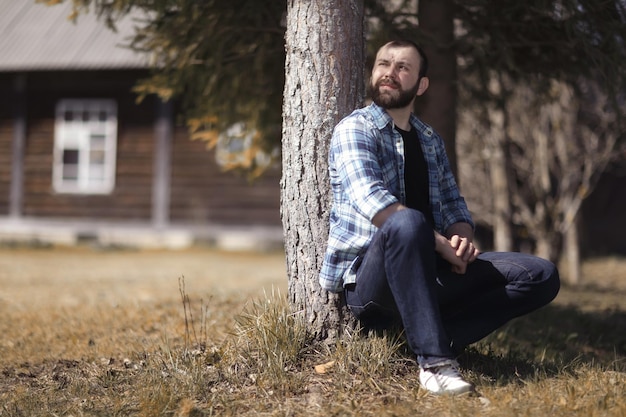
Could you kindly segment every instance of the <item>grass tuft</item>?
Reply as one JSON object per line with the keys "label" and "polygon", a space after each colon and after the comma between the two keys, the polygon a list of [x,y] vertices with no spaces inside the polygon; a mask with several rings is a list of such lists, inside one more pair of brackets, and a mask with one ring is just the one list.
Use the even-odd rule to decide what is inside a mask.
{"label": "grass tuft", "polygon": [[355,375],[370,377],[387,378],[398,369],[392,365],[405,364],[413,361],[406,356],[406,345],[401,332],[369,332],[365,335],[360,327],[355,330],[346,329],[343,336],[335,345],[335,349],[332,355],[338,365],[338,371],[342,372],[349,378]]}
{"label": "grass tuft", "polygon": [[236,317],[236,321],[233,341],[228,344],[226,355],[230,365],[229,370],[232,376],[237,376],[240,381],[247,378],[248,382],[273,392],[298,392],[302,390],[303,378],[299,377],[302,361],[309,348],[311,339],[307,332],[305,324],[300,315],[291,312],[285,296],[276,291],[263,299],[255,301],[240,314]]}

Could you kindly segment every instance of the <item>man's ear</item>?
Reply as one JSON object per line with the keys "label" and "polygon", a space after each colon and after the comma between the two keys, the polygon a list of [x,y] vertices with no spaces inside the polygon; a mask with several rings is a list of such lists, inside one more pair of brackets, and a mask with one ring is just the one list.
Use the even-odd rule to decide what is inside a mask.
{"label": "man's ear", "polygon": [[420,96],[425,93],[429,86],[429,81],[428,77],[425,76],[420,78],[419,83],[418,90],[416,95],[419,96]]}

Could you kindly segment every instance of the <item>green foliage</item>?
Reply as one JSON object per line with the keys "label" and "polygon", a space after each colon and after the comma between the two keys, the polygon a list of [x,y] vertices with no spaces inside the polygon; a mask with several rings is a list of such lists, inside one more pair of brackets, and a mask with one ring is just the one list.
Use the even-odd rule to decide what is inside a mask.
{"label": "green foliage", "polygon": [[[618,95],[626,86],[626,4],[619,0],[534,0],[522,2],[514,0],[491,1],[485,0],[453,1],[451,6],[456,24],[455,43],[451,45],[433,45],[432,37],[420,30],[413,16],[419,11],[411,9],[415,3],[409,0],[401,1],[392,11],[384,0],[365,0],[371,15],[376,17],[376,25],[371,36],[378,46],[385,39],[404,37],[415,39],[425,45],[438,48],[454,48],[465,74],[478,74],[481,82],[471,84],[473,99],[486,100],[490,98],[486,87],[489,77],[494,74],[507,75],[520,82],[540,77],[545,80],[555,79],[574,85],[580,76],[602,82],[606,90]],[[461,77],[460,82],[467,82],[468,76]]]}
{"label": "green foliage", "polygon": [[284,16],[286,8],[286,0],[259,1],[255,0],[204,1],[186,0],[114,0],[73,0],[77,13],[91,6],[114,27],[116,19],[132,10],[144,12],[145,18],[137,22],[137,31],[129,46],[136,50],[151,53],[154,65],[152,77],[139,81],[135,89],[142,97],[155,93],[165,100],[176,98],[180,104],[185,120],[194,122],[192,132],[215,131],[221,132],[241,121],[250,129],[257,130],[263,143],[271,147],[279,142],[284,78]]}
{"label": "green foliage", "polygon": [[238,122],[243,121],[270,135],[279,131],[281,113],[274,110],[281,107],[284,72],[284,29],[280,23],[285,5],[283,1],[260,2],[253,0],[233,0],[228,2],[181,0],[169,7],[158,10],[143,29],[139,30],[132,44],[135,49],[149,51],[155,54],[158,71],[152,78],[139,84],[138,90],[144,94],[168,90],[173,96],[180,97],[189,118],[195,118],[210,114],[217,117],[216,124],[220,131]]}
{"label": "green foliage", "polygon": [[[141,81],[135,88],[140,95],[157,94],[165,99],[175,98],[181,103],[183,115],[195,137],[214,145],[216,133],[242,121],[249,130],[256,131],[255,146],[267,150],[276,147],[280,140],[285,51],[284,46],[286,0],[231,0],[227,1],[163,0],[73,0],[77,14],[91,7],[114,27],[115,21],[132,10],[142,10],[146,16],[129,46],[153,54],[155,67],[151,77]],[[548,85],[551,78],[575,85],[580,76],[601,81],[608,94],[616,98],[626,87],[626,12],[624,2],[619,0],[534,0],[523,2],[512,0],[495,1],[479,0],[451,2],[456,26],[456,41],[451,45],[432,45],[432,37],[418,26],[418,2],[410,0],[397,1],[393,7],[385,0],[364,0],[369,24],[368,51],[370,56],[383,41],[390,38],[409,37],[431,47],[455,49],[465,75],[460,80],[475,101],[494,100],[486,86],[493,74],[506,75],[519,82],[540,78]],[[63,0],[46,0],[51,5]]]}
{"label": "green foliage", "polygon": [[483,81],[472,91],[480,97],[486,94],[485,83],[490,74],[505,74],[518,81],[541,78],[547,83],[553,78],[575,86],[580,77],[601,81],[608,94],[618,94],[626,87],[626,73],[624,69],[626,54],[626,10],[623,3],[615,0],[536,0],[528,2],[506,1],[501,2],[479,1],[461,2],[457,3],[457,15],[461,23],[462,34],[458,39],[459,56],[463,57],[465,71],[478,74]]}

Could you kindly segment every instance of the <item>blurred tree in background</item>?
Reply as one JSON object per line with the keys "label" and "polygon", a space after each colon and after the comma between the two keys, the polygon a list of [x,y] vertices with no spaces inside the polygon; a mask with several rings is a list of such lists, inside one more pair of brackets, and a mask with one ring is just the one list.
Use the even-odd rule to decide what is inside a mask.
{"label": "blurred tree in background", "polygon": [[[477,220],[493,227],[495,250],[521,249],[515,242],[524,237],[533,244],[532,251],[556,262],[563,253],[569,258],[568,279],[574,283],[580,280],[579,244],[576,224],[581,203],[591,192],[611,159],[618,155],[617,146],[624,142],[626,98],[626,7],[622,0],[537,0],[522,3],[511,1],[479,1],[459,2],[457,16],[459,20],[457,43],[459,50],[460,96],[463,119],[459,125],[459,149],[465,164],[464,188],[477,209]],[[491,192],[479,191],[471,182],[491,183]]]}

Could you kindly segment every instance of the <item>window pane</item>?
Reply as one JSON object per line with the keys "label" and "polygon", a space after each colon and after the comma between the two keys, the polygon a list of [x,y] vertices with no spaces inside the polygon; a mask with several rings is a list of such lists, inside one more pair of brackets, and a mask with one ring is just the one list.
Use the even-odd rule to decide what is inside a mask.
{"label": "window pane", "polygon": [[62,173],[62,177],[64,181],[73,180],[77,180],[78,178],[78,165],[70,164],[66,165],[63,165]]}
{"label": "window pane", "polygon": [[65,110],[64,115],[64,120],[67,121],[72,121],[73,119],[73,114],[71,110]]}
{"label": "window pane", "polygon": [[104,150],[105,148],[106,139],[105,135],[99,134],[92,134],[90,137],[90,149],[93,150]]}
{"label": "window pane", "polygon": [[108,113],[105,111],[100,111],[98,117],[99,121],[103,122],[107,121],[108,117]]}
{"label": "window pane", "polygon": [[102,150],[91,150],[90,153],[90,165],[104,165],[105,161],[105,152]]}
{"label": "window pane", "polygon": [[64,165],[69,164],[76,164],[77,166],[79,159],[79,151],[74,149],[65,149],[63,152],[63,163]]}

